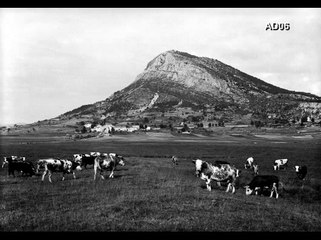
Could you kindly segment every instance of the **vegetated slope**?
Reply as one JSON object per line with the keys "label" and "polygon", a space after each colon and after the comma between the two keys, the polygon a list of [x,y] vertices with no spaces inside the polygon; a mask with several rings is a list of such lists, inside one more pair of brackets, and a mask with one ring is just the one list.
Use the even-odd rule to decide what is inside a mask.
{"label": "vegetated slope", "polygon": [[[144,71],[138,75],[133,83],[121,90],[116,92],[106,99],[97,103],[85,105],[63,114],[58,117],[63,118],[79,117],[85,115],[90,115],[94,117],[111,116],[119,115],[123,114],[129,116],[139,116],[142,112],[151,111],[161,112],[168,111],[175,111],[179,107],[190,107],[196,111],[208,108],[212,108],[216,111],[228,111],[232,120],[236,113],[241,115],[254,114],[258,117],[265,117],[269,113],[281,114],[288,118],[295,113],[301,115],[305,112],[307,106],[303,107],[302,102],[309,106],[314,102],[313,109],[320,109],[321,105],[321,97],[308,93],[290,91],[265,82],[238,70],[215,59],[194,56],[187,53],[172,50],[160,54],[148,63]],[[155,97],[157,93],[157,100]]]}

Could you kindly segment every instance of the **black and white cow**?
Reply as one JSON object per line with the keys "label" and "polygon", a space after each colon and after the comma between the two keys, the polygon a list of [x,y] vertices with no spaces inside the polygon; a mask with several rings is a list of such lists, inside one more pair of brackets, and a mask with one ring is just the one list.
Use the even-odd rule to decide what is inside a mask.
{"label": "black and white cow", "polygon": [[213,180],[217,182],[227,182],[228,184],[226,191],[228,193],[231,187],[232,193],[236,192],[235,191],[235,182],[237,173],[236,172],[235,168],[232,167],[228,164],[223,164],[213,165],[205,161],[198,159],[196,160],[192,160],[192,161],[195,165],[195,170],[196,176],[201,178],[201,179],[206,181],[207,190],[211,192],[211,181]]}
{"label": "black and white cow", "polygon": [[[230,162],[220,160],[216,160],[214,163],[215,166],[221,167],[223,165],[230,165],[231,168],[235,170],[236,174],[236,177],[239,177],[240,170],[238,169],[234,166],[229,163]],[[218,185],[220,185],[219,183]]]}
{"label": "black and white cow", "polygon": [[297,175],[300,180],[302,180],[306,177],[307,173],[307,166],[303,165],[304,166],[298,166],[298,165],[294,167]]}
{"label": "black and white cow", "polygon": [[100,175],[102,179],[105,179],[102,173],[103,173],[104,170],[110,171],[109,179],[114,177],[114,171],[117,165],[125,166],[124,158],[121,156],[115,153],[109,153],[108,156],[98,156],[95,158],[94,169],[94,180],[96,180],[96,176],[98,168],[100,171]]}
{"label": "black and white cow", "polygon": [[254,158],[253,157],[249,157],[246,161],[245,165],[244,163],[244,167],[245,169],[252,168],[253,168],[254,160]]}
{"label": "black and white cow", "polygon": [[75,154],[73,155],[74,159],[75,162],[79,162],[81,167],[84,167],[86,170],[86,166],[89,165],[94,165],[94,161],[96,157],[100,155],[100,153],[96,152],[94,152],[96,153],[92,155],[90,154]]}
{"label": "black and white cow", "polygon": [[17,161],[13,160],[10,158],[7,159],[8,169],[8,176],[12,175],[11,174],[15,177],[15,176],[14,172],[17,171],[22,173],[22,175],[28,174],[30,176],[35,175],[35,169],[32,163],[31,162],[23,161]]}
{"label": "black and white cow", "polygon": [[178,157],[174,155],[174,157],[173,155],[171,159],[172,161],[173,166],[174,165],[178,165]]}
{"label": "black and white cow", "polygon": [[258,193],[263,191],[265,190],[269,190],[271,191],[270,195],[270,199],[273,195],[274,192],[276,196],[277,199],[278,197],[279,178],[277,176],[273,175],[256,175],[248,185],[244,187],[246,190],[246,195],[250,195],[255,192],[256,195],[258,195]]}
{"label": "black and white cow", "polygon": [[51,177],[53,172],[61,172],[63,176],[62,181],[65,179],[65,174],[68,173],[66,174],[72,173],[74,179],[76,178],[75,171],[76,170],[81,170],[81,167],[79,162],[67,160],[65,159],[59,159],[50,158],[46,159],[41,159],[39,160],[37,166],[37,170],[41,167],[38,165],[42,165],[44,167],[44,171],[42,176],[42,180],[43,182],[45,177],[48,173],[48,178],[50,183],[52,183]]}
{"label": "black and white cow", "polygon": [[4,168],[5,165],[9,163],[9,161],[18,161],[16,162],[21,161],[25,161],[26,159],[25,157],[11,156],[7,156],[6,158],[5,156],[2,164],[2,168]]}
{"label": "black and white cow", "polygon": [[275,161],[273,166],[274,170],[280,170],[282,166],[282,168],[287,168],[288,160],[289,159],[279,159],[275,160]]}

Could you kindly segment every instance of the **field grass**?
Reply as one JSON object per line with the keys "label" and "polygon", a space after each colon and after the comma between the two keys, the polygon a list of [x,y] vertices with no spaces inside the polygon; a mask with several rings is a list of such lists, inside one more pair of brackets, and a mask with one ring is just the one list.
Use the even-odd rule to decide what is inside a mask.
{"label": "field grass", "polygon": [[[6,168],[0,170],[1,203],[0,208],[0,231],[7,231],[321,231],[321,183],[320,142],[308,140],[299,140],[280,143],[260,139],[254,142],[243,139],[234,142],[214,141],[116,141],[112,140],[90,141],[60,141],[55,138],[30,138],[12,137],[1,139],[1,157],[8,155],[21,155],[34,162],[39,158],[52,157],[66,157],[70,159],[73,153],[86,153],[91,151],[116,152],[124,156],[126,165],[117,169],[114,179],[93,179],[93,169],[91,165],[85,170],[76,173],[77,179],[73,179],[71,174],[66,176],[65,181],[61,181],[61,174],[55,173],[52,178],[54,184],[50,184],[47,177],[43,183],[40,176],[8,178]],[[208,161],[223,160],[229,161],[241,170],[241,176],[237,181],[235,194],[225,193],[225,186],[219,188],[214,182],[212,191],[208,192],[203,181],[194,176],[194,166],[191,161],[194,157]],[[281,187],[279,199],[271,199],[265,196],[246,196],[243,188],[253,177],[251,172],[242,167],[248,156],[253,156],[260,165],[260,174],[277,174],[284,185],[285,191]],[[306,164],[308,168],[308,177],[304,183],[298,180],[292,167],[297,164]],[[279,158],[289,158],[289,169],[273,172],[272,161]],[[170,158],[175,153],[179,158],[179,165],[172,166]]]}

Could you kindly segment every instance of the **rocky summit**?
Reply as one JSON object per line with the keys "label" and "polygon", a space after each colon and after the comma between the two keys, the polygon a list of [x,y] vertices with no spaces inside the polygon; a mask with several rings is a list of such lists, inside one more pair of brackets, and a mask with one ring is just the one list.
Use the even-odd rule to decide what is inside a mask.
{"label": "rocky summit", "polygon": [[214,123],[249,124],[259,120],[262,124],[275,123],[294,123],[306,119],[321,120],[321,97],[308,93],[291,91],[272,85],[223,63],[218,60],[205,57],[199,57],[183,52],[172,50],[160,54],[150,61],[145,68],[130,85],[121,90],[116,92],[106,99],[93,104],[85,105],[63,114],[51,120],[59,121],[88,122],[94,122],[102,124],[124,122],[134,124],[142,124],[155,126],[173,126],[183,122],[193,123],[198,126],[204,126],[205,122],[213,121]]}

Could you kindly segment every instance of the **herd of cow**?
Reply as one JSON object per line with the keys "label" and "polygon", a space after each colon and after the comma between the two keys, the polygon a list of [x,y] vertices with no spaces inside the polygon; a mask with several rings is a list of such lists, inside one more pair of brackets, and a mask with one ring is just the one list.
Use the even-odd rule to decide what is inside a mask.
{"label": "herd of cow", "polygon": [[65,178],[65,174],[72,173],[74,178],[76,179],[75,170],[82,170],[83,166],[85,169],[87,165],[94,165],[94,181],[96,178],[97,170],[99,170],[101,178],[104,179],[103,172],[104,170],[108,170],[111,172],[109,178],[114,178],[114,171],[117,165],[125,166],[123,157],[115,153],[106,153],[92,152],[89,154],[73,154],[73,160],[49,158],[37,160],[36,169],[33,164],[24,157],[13,156],[5,157],[2,165],[2,169],[7,163],[8,167],[8,176],[12,175],[15,176],[14,172],[17,171],[22,173],[22,175],[26,175],[26,174],[30,176],[38,174],[39,170],[43,169],[42,177],[42,181],[44,181],[45,176],[48,175],[49,182],[52,182],[51,177],[53,172],[61,172],[63,176],[62,175],[62,180],[66,179]]}
{"label": "herd of cow", "polygon": [[[48,175],[49,182],[52,182],[51,177],[53,172],[61,172],[63,181],[65,178],[65,174],[72,173],[75,179],[75,170],[81,170],[88,165],[93,165],[94,173],[94,180],[96,180],[97,171],[99,170],[101,178],[104,180],[103,171],[110,171],[109,179],[114,177],[114,171],[117,165],[125,166],[124,157],[123,157],[115,153],[106,153],[92,152],[89,154],[73,154],[73,160],[49,158],[37,160],[36,169],[31,161],[26,161],[25,157],[12,156],[4,157],[2,168],[6,165],[8,165],[8,176],[12,175],[15,176],[14,172],[16,171],[21,172],[23,176],[27,174],[30,176],[38,174],[41,169],[43,169],[42,177],[42,181],[44,181],[45,176]],[[220,187],[222,182],[227,182],[227,187],[226,192],[230,192],[235,193],[235,181],[239,176],[240,170],[226,161],[217,161],[213,164],[207,162],[200,159],[192,160],[195,165],[196,173],[195,171],[196,176],[205,181],[207,189],[211,192],[211,181],[215,180]],[[246,195],[250,195],[254,193],[258,195],[268,190],[272,198],[275,192],[275,198],[278,198],[279,178],[274,175],[259,175],[259,165],[255,162],[252,156],[245,161],[244,168],[253,170],[254,177],[250,183],[244,187],[246,190]],[[307,173],[307,166],[295,166],[294,168],[299,179],[304,180]],[[283,168],[287,169],[288,159],[279,159],[274,162],[273,168],[275,171]],[[171,159],[174,165],[178,165],[178,158],[174,155]]]}
{"label": "herd of cow", "polygon": [[[235,191],[235,182],[237,177],[239,177],[239,172],[241,172],[229,163],[224,161],[217,161],[213,164],[207,162],[199,159],[191,161],[195,164],[196,172],[196,176],[199,177],[206,182],[206,186],[209,191],[211,191],[211,180],[216,181],[220,186],[220,182],[226,182],[228,183],[226,191],[227,193],[231,189],[233,194]],[[269,191],[272,198],[275,192],[275,198],[279,197],[278,190],[280,181],[278,177],[274,175],[259,175],[259,165],[255,162],[253,157],[249,157],[244,165],[244,169],[252,169],[255,176],[249,184],[244,187],[246,190],[246,195],[250,195],[254,193],[257,195],[261,194],[265,191]],[[294,166],[297,175],[300,180],[304,180],[306,176],[307,172],[307,166]],[[286,170],[288,163],[288,159],[279,159],[274,161],[273,168],[275,171],[285,167]]]}

